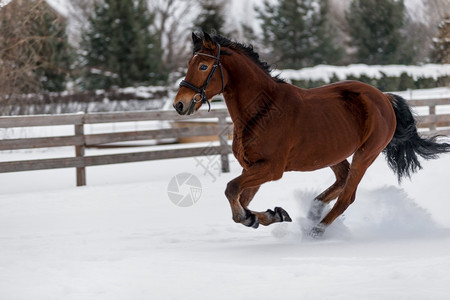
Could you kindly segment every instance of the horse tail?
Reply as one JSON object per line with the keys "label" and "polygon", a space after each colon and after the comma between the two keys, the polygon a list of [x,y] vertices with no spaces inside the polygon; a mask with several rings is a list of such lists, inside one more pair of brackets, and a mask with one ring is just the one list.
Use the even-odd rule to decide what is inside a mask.
{"label": "horse tail", "polygon": [[397,95],[391,94],[386,94],[394,109],[397,123],[395,132],[393,138],[383,151],[386,156],[389,167],[397,174],[399,183],[404,176],[409,177],[420,169],[422,169],[421,165],[418,159],[418,155],[427,160],[437,158],[438,154],[450,152],[450,144],[446,143],[437,143],[439,136],[435,136],[428,138],[421,138],[418,133],[415,120],[410,108],[405,99]]}

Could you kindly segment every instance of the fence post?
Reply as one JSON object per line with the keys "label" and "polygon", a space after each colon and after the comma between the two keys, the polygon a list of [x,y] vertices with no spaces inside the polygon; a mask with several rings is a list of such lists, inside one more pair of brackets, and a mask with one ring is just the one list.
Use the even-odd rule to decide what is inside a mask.
{"label": "fence post", "polygon": [[84,112],[80,124],[75,124],[75,135],[77,136],[81,136],[82,138],[82,144],[80,145],[76,145],[75,147],[76,157],[81,157],[83,162],[83,166],[81,167],[77,167],[76,170],[76,185],[79,186],[85,186],[86,184],[86,173],[84,161],[85,151],[85,147],[84,126],[84,121],[85,117],[84,116]]}
{"label": "fence post", "polygon": [[221,164],[222,172],[226,173],[230,172],[229,160],[227,151],[228,145],[228,129],[227,125],[226,116],[222,114],[218,116],[218,123],[220,130],[219,134],[219,138],[221,149]]}
{"label": "fence post", "polygon": [[[436,105],[430,105],[429,108],[429,115],[432,116],[436,115]],[[434,122],[430,123],[429,130],[431,131],[435,131],[436,129],[436,124],[437,123]]]}

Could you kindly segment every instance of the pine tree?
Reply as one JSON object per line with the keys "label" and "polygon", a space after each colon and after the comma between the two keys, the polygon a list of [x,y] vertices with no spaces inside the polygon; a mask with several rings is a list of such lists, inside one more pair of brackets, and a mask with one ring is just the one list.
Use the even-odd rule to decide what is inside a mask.
{"label": "pine tree", "polygon": [[36,24],[36,33],[40,36],[45,36],[50,37],[43,44],[38,51],[42,59],[38,63],[38,67],[35,72],[39,79],[41,80],[43,89],[47,91],[63,91],[65,87],[74,59],[74,53],[73,49],[69,44],[66,32],[66,22],[60,19],[60,20],[48,6],[44,11],[45,13],[40,21],[42,22]]}
{"label": "pine tree", "polygon": [[200,3],[201,11],[200,13],[194,22],[194,31],[202,32],[202,31],[210,33],[213,32],[218,34],[227,35],[227,32],[225,32],[224,27],[225,19],[223,13],[225,6],[226,1],[218,0],[200,0],[199,3]]}
{"label": "pine tree", "polygon": [[376,1],[358,0],[353,0],[346,17],[349,24],[351,40],[351,46],[356,47],[356,54],[358,62],[369,64],[391,64],[396,63],[409,64],[413,62],[415,56],[414,49],[403,32],[406,21],[405,6],[403,0],[380,0]]}
{"label": "pine tree", "polygon": [[335,30],[331,27],[327,17],[328,11],[328,0],[282,0],[275,4],[271,4],[266,0],[263,9],[257,9],[258,18],[262,21],[263,37],[265,43],[271,46],[272,55],[278,63],[278,67],[285,68],[300,68],[322,63],[337,64],[342,56],[343,51],[338,47],[333,39]]}
{"label": "pine tree", "polygon": [[434,50],[433,56],[436,63],[446,64],[450,64],[450,16],[446,16],[440,23],[438,26],[438,37],[433,38]]}
{"label": "pine tree", "polygon": [[106,89],[114,85],[122,87],[130,86],[135,84],[158,83],[165,80],[166,76],[161,63],[162,50],[158,41],[151,33],[149,28],[153,21],[153,16],[148,9],[145,0],[130,1],[116,0],[104,0],[104,2],[96,2],[93,16],[89,20],[90,26],[83,38],[82,45],[86,54],[85,55],[87,72],[86,77],[87,89],[101,88]]}

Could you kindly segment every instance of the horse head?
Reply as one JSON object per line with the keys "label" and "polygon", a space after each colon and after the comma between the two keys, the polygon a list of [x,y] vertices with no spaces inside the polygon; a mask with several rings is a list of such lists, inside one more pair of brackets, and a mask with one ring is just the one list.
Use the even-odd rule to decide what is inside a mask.
{"label": "horse head", "polygon": [[215,42],[208,33],[204,33],[201,38],[192,32],[192,36],[194,47],[194,56],[189,60],[187,73],[185,79],[181,81],[179,90],[175,98],[173,105],[177,112],[181,115],[190,115],[199,109],[203,103],[207,103],[210,109],[210,102],[213,97],[223,92],[228,77],[226,72],[223,68],[220,60],[221,48],[220,44]]}

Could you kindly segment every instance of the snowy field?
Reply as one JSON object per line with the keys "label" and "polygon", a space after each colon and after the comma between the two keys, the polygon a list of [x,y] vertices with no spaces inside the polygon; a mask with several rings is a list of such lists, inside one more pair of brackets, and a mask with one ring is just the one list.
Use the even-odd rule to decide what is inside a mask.
{"label": "snowy field", "polygon": [[[239,165],[233,160],[230,174],[221,174],[211,165],[207,172],[199,166],[198,159],[192,158],[88,168],[88,187],[74,188],[75,171],[71,169],[0,174],[0,299],[128,299],[397,299],[450,299],[450,219],[448,215],[450,208],[450,155],[444,155],[439,160],[422,163],[425,169],[399,186],[382,156],[369,169],[360,186],[355,203],[328,230],[322,240],[311,241],[303,237],[304,216],[312,197],[333,182],[331,170],[302,173],[287,173],[280,181],[268,183],[260,190],[251,206],[255,211],[281,206],[289,212],[295,222],[252,229],[233,223],[229,206],[223,192],[227,182],[240,173]],[[202,184],[200,199],[191,207],[178,207],[169,200],[168,184],[174,176],[184,172],[195,175]],[[188,193],[184,186],[179,193]]]}

